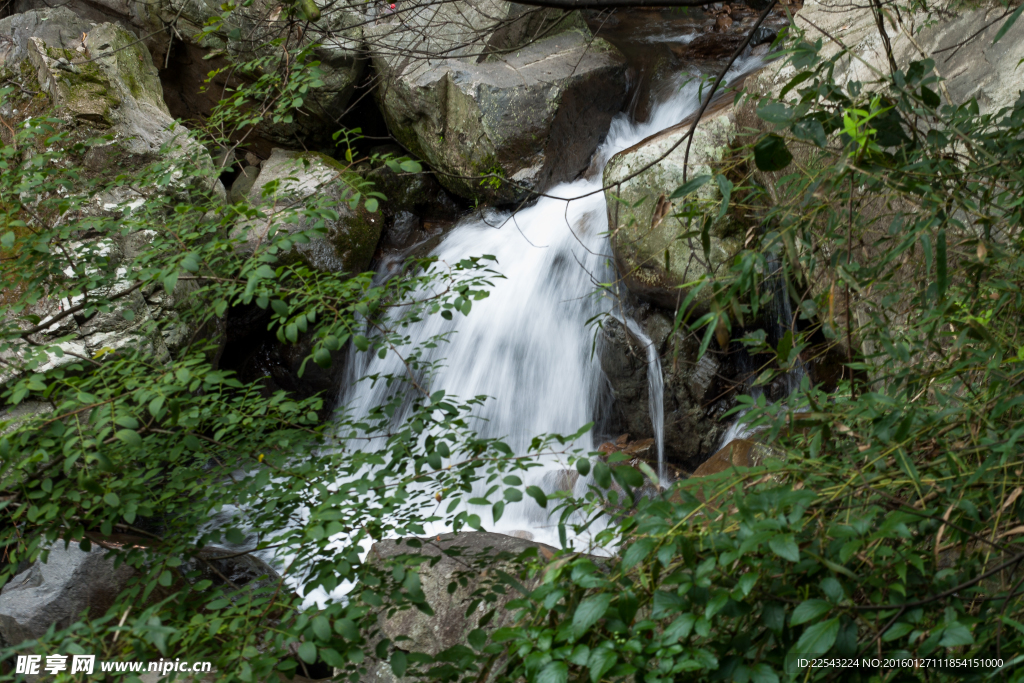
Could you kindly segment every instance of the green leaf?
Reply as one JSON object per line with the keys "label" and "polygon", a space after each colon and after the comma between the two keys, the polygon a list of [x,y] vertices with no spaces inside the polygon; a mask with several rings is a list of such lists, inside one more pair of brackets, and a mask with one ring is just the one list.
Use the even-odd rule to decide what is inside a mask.
{"label": "green leaf", "polygon": [[322,641],[329,641],[331,637],[331,630],[329,620],[322,616],[317,616],[312,621],[311,625],[316,637]]}
{"label": "green leaf", "polygon": [[669,200],[681,198],[692,193],[710,181],[712,177],[711,175],[700,175],[688,181],[684,184],[680,186],[670,195]]}
{"label": "green leaf", "polygon": [[781,125],[788,125],[794,117],[793,112],[785,103],[777,101],[768,101],[757,108],[757,115],[766,122]]}
{"label": "green leaf", "polygon": [[576,461],[576,468],[581,476],[585,477],[589,474],[590,470],[590,461],[586,458],[581,458]]}
{"label": "green leaf", "polygon": [[787,148],[784,139],[774,134],[768,134],[754,145],[755,163],[760,171],[772,172],[781,170],[788,166],[793,157]]}
{"label": "green leaf", "polygon": [[115,424],[133,430],[137,429],[139,425],[138,421],[134,418],[128,415],[122,415],[115,419]]}
{"label": "green leaf", "polygon": [[790,622],[791,626],[795,626],[813,620],[829,611],[833,607],[828,601],[817,599],[811,599],[803,602],[794,610]]}
{"label": "green leaf", "polygon": [[547,502],[547,496],[543,490],[536,486],[528,486],[526,489],[526,493],[533,498],[534,498],[540,507],[546,508]]}
{"label": "green leaf", "polygon": [[422,172],[422,167],[420,163],[414,160],[401,161],[400,166],[401,170],[407,173],[418,173]]}
{"label": "green leaf", "polygon": [[178,279],[178,271],[173,271],[163,279],[162,283],[165,289],[168,294],[172,294],[176,286]]}
{"label": "green leaf", "polygon": [[769,547],[775,554],[782,558],[795,563],[799,561],[799,548],[796,543],[792,534],[785,534],[776,536],[769,540]]}
{"label": "green leaf", "polygon": [[643,476],[634,468],[628,465],[621,465],[612,468],[613,477],[624,487],[637,488],[642,486],[644,482]]}
{"label": "green leaf", "polygon": [[839,617],[835,617],[827,621],[810,626],[806,629],[790,652],[800,656],[825,654],[834,644],[839,631],[840,623]]}
{"label": "green leaf", "polygon": [[332,363],[331,353],[322,347],[318,347],[314,352],[313,357],[314,362],[319,366],[326,369],[330,367]]}
{"label": "green leaf", "polygon": [[893,626],[882,636],[882,640],[886,641],[890,641],[898,639],[906,635],[914,630],[914,624],[907,622],[899,622]]}
{"label": "green leaf", "polygon": [[616,653],[613,649],[604,647],[599,647],[592,650],[588,662],[591,683],[598,683],[607,672],[615,666],[618,658]]}
{"label": "green leaf", "polygon": [[796,138],[802,140],[812,142],[820,148],[825,148],[827,145],[827,138],[823,126],[818,120],[809,118],[796,122],[791,129]]}
{"label": "green leaf", "polygon": [[120,502],[119,496],[113,492],[107,492],[103,497],[103,502],[112,507],[115,507],[119,506]]}
{"label": "green leaf", "polygon": [[674,621],[665,630],[663,634],[663,639],[666,644],[672,643],[687,638],[691,632],[697,617],[691,613],[685,613]]}
{"label": "green leaf", "polygon": [[10,249],[14,244],[16,236],[14,232],[7,232],[0,239],[0,246],[6,249]]}
{"label": "green leaf", "polygon": [[958,623],[953,623],[945,628],[941,639],[939,643],[939,647],[953,647],[965,645],[970,645],[974,643],[974,639],[970,631],[965,625]]}
{"label": "green leaf", "polygon": [[573,616],[572,629],[575,638],[579,638],[603,617],[612,599],[611,593],[601,593],[596,595],[592,595],[582,600],[578,606]]}
{"label": "green leaf", "polygon": [[308,664],[312,664],[316,662],[317,656],[317,649],[313,642],[307,641],[301,644],[298,650],[299,657]]}
{"label": "green leaf", "polygon": [[623,569],[629,569],[645,559],[651,552],[657,544],[656,539],[646,538],[642,538],[631,544],[627,549],[623,557],[622,564]]}
{"label": "green leaf", "polygon": [[568,676],[568,668],[566,663],[562,661],[553,661],[546,664],[534,680],[537,683],[566,683]]}
{"label": "green leaf", "polygon": [[1024,10],[1024,4],[1022,4],[1007,20],[999,30],[993,40],[993,44],[994,44],[1001,40],[1019,18]]}
{"label": "green leaf", "polygon": [[406,653],[401,650],[393,650],[391,657],[390,664],[392,671],[396,677],[400,678],[404,676],[407,669],[408,662]]}
{"label": "green leaf", "polygon": [[136,431],[129,429],[123,429],[115,432],[115,437],[130,446],[134,447],[138,447],[142,445],[142,440],[140,436]]}
{"label": "green leaf", "polygon": [[359,638],[359,631],[355,623],[350,619],[337,619],[334,624],[334,630],[346,639],[354,641]]}
{"label": "green leaf", "polygon": [[721,220],[727,212],[729,205],[734,184],[723,175],[715,175],[716,182],[722,195],[722,200],[717,220]]}
{"label": "green leaf", "polygon": [[366,199],[365,203],[365,207],[367,211],[373,213],[377,211],[378,207],[378,199],[370,197]]}

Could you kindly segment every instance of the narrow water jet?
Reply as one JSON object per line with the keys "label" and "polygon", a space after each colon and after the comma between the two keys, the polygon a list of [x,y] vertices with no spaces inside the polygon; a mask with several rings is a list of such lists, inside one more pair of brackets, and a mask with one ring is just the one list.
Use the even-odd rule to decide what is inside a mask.
{"label": "narrow water jet", "polygon": [[648,362],[648,374],[649,410],[655,437],[656,445],[659,483],[663,486],[667,486],[668,482],[664,456],[664,381],[660,359],[656,346],[651,338],[645,334],[639,324],[633,318],[625,317],[625,323],[627,328],[645,348]]}

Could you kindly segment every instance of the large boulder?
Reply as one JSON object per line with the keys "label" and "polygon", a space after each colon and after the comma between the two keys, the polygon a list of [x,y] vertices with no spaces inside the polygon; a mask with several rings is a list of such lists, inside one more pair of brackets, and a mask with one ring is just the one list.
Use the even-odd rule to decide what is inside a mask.
{"label": "large boulder", "polygon": [[[290,48],[312,47],[311,57],[318,62],[319,83],[308,88],[303,93],[305,115],[292,122],[261,126],[261,133],[279,144],[294,143],[296,136],[325,136],[337,129],[336,118],[348,103],[363,72],[366,61],[361,45],[361,27],[366,19],[362,3],[355,0],[310,0],[320,14],[314,21],[298,23],[289,17],[280,3],[262,0],[241,4],[227,16],[219,3],[202,0],[157,0],[153,2],[134,0],[71,0],[60,4],[92,23],[115,22],[132,33],[151,52],[153,60],[165,71],[165,93],[178,115],[190,118],[208,114],[219,98],[221,87],[205,89],[198,87],[208,76],[212,66],[222,66],[225,62],[205,59],[212,54],[228,56],[240,63],[259,59],[263,61],[256,70],[233,72],[243,80],[254,80],[286,62],[281,48],[268,45],[277,39]],[[14,12],[48,8],[46,0],[14,0]],[[215,21],[220,22],[214,31],[209,25]],[[215,84],[221,86],[228,82],[221,78]]]}
{"label": "large boulder", "polygon": [[0,592],[0,641],[9,646],[41,637],[52,626],[60,630],[75,622],[84,611],[91,618],[101,617],[114,602],[118,594],[135,572],[125,564],[115,568],[114,560],[106,558],[107,551],[97,547],[87,552],[74,542],[67,544],[60,542],[50,548],[46,562],[38,561],[7,583]]}
{"label": "large boulder", "polygon": [[[1000,17],[1004,10],[997,5],[985,4],[938,18],[921,13],[906,13],[898,17],[899,25],[887,25],[888,40],[896,67],[905,73],[913,61],[932,60],[934,73],[944,80],[933,85],[944,107],[948,104],[959,106],[975,98],[981,115],[992,114],[1017,102],[1022,92],[1019,64],[1024,58],[1024,22],[1017,21],[996,44],[992,42],[1006,21]],[[834,0],[808,0],[794,18],[795,25],[806,33],[806,41],[811,45],[820,40],[822,60],[836,59],[830,70],[837,85],[874,82],[878,73],[889,73],[891,68],[871,5],[853,5]],[[813,268],[804,273],[806,289],[815,297],[832,296],[831,314],[820,321],[827,337],[844,349],[837,355],[846,356],[847,330],[851,328],[854,352],[870,357],[876,352],[858,341],[857,329],[870,324],[881,298],[890,296],[893,290],[884,288],[853,289],[836,287],[832,294],[833,268]],[[763,96],[782,100],[792,106],[800,102],[800,87],[781,93],[799,71],[785,59],[779,59],[746,80],[745,87],[751,96],[736,107],[734,115],[738,129],[759,133],[772,132],[776,127],[757,116],[757,108]],[[895,202],[888,196],[868,197],[861,198],[856,208],[862,226],[889,226],[895,213],[915,210],[912,206]],[[776,186],[781,177],[795,168],[834,162],[813,145],[789,145],[795,163],[779,172],[753,172],[756,182],[767,189]],[[860,255],[868,262],[877,262],[892,245],[886,232],[867,228],[854,235]],[[901,271],[909,280],[916,269],[932,267],[916,256]],[[839,246],[822,239],[816,247],[827,262]],[[895,304],[882,306],[890,311],[909,310],[909,306]],[[912,322],[891,317],[890,324],[896,327]],[[907,297],[917,296],[914,286],[904,289]],[[742,144],[751,141],[752,135],[737,141]],[[836,58],[842,49],[850,50],[846,55]],[[961,239],[950,236],[951,244]],[[848,329],[848,312],[853,317]]]}
{"label": "large boulder", "polygon": [[[380,84],[376,92],[391,133],[409,150],[432,165],[445,188],[462,197],[500,203],[513,201],[583,172],[611,118],[621,109],[626,92],[625,60],[613,46],[592,36],[578,15],[532,10],[501,0],[474,0],[460,3],[433,3],[407,15],[393,15],[364,30]],[[480,180],[489,173],[496,178]]]}
{"label": "large boulder", "polygon": [[149,53],[133,34],[118,25],[110,23],[89,26],[72,12],[62,8],[30,12],[4,20],[0,33],[9,36],[12,45],[4,61],[13,71],[22,56],[31,65],[38,83],[49,96],[59,115],[110,133],[114,136],[121,153],[133,155],[153,155],[169,147],[172,158],[186,155],[213,166],[209,156],[171,116],[163,99],[161,83]]}
{"label": "large boulder", "polygon": [[[87,618],[94,619],[104,615],[138,572],[126,564],[117,564],[107,549],[96,544],[88,551],[82,550],[78,542],[57,542],[50,547],[46,561],[38,560],[10,580],[0,592],[0,644],[9,646],[42,637],[51,626],[59,630],[69,626],[85,613]],[[224,587],[231,600],[251,600],[259,596],[266,597],[280,590],[283,579],[277,571],[255,556],[216,546],[207,546],[182,562],[178,570],[179,575],[169,589],[158,588],[145,600],[144,607],[157,603],[182,586],[185,580],[195,583],[201,580],[209,580],[213,588]],[[103,538],[104,544],[119,549],[129,545],[145,545],[148,541],[140,537],[115,535]]]}
{"label": "large boulder", "polygon": [[350,172],[345,166],[323,154],[291,151],[275,148],[270,158],[264,162],[248,193],[248,202],[261,207],[268,219],[247,222],[236,228],[234,235],[243,239],[241,249],[251,251],[266,240],[270,229],[292,233],[312,228],[312,224],[306,216],[295,219],[295,210],[307,202],[328,202],[331,208],[339,213],[339,219],[325,221],[326,235],[315,237],[307,243],[295,245],[293,254],[309,267],[322,272],[359,273],[368,268],[383,228],[383,220],[379,213],[369,212],[362,205],[354,210],[347,205],[352,191],[342,178]]}
{"label": "large boulder", "polygon": [[[617,266],[627,288],[642,299],[673,310],[686,295],[682,287],[703,277],[712,277],[728,265],[742,246],[745,226],[729,216],[714,222],[709,231],[709,249],[706,254],[699,231],[701,219],[691,220],[675,216],[677,207],[669,198],[676,189],[684,184],[684,166],[687,181],[716,171],[716,164],[726,157],[737,132],[732,111],[727,109],[701,120],[695,129],[688,159],[685,137],[691,125],[688,120],[646,139],[614,156],[607,165],[604,172],[611,243]],[[710,207],[721,199],[717,185],[708,182],[697,191],[696,197]],[[698,306],[706,305],[712,293],[706,286],[696,301]]]}
{"label": "large boulder", "polygon": [[[162,98],[161,85],[148,50],[128,31],[118,24],[89,22],[64,7],[30,11],[0,20],[0,76],[18,85],[0,104],[0,113],[11,126],[21,126],[29,117],[48,116],[66,136],[65,153],[56,163],[79,169],[83,194],[91,181],[104,189],[94,190],[78,211],[79,218],[102,217],[115,220],[144,204],[147,192],[171,192],[183,197],[207,193],[215,202],[226,196],[222,184],[214,177],[212,157],[186,128],[175,123]],[[115,275],[107,294],[118,297],[111,310],[65,316],[67,309],[82,302],[82,298],[54,288],[52,295],[38,300],[24,313],[44,323],[29,340],[42,346],[61,336],[62,354],[52,353],[36,370],[45,370],[120,349],[142,350],[160,361],[181,349],[199,330],[179,317],[178,308],[197,289],[195,283],[182,281],[169,293],[153,288],[135,288],[132,283],[133,261],[153,240],[157,233],[149,230],[98,237],[84,229],[63,247],[75,260]],[[167,187],[131,187],[114,181],[119,175],[132,173],[158,161],[167,163]],[[28,353],[12,358],[0,380],[7,381],[33,362]],[[192,172],[199,168],[211,173],[197,180]],[[96,143],[99,136],[109,136],[109,143]],[[76,277],[69,267],[67,277]]]}
{"label": "large boulder", "polygon": [[[402,649],[411,652],[421,652],[433,656],[456,645],[466,646],[470,632],[477,628],[480,617],[489,609],[497,607],[496,616],[485,626],[487,633],[508,624],[513,614],[501,608],[516,595],[510,590],[495,604],[487,604],[467,617],[466,609],[477,596],[473,594],[485,588],[497,578],[496,568],[515,576],[523,566],[515,559],[527,550],[537,549],[551,556],[555,548],[520,538],[487,532],[470,532],[457,534],[444,534],[435,538],[419,540],[417,546],[408,545],[408,539],[380,541],[371,548],[367,562],[386,570],[401,555],[411,554],[437,558],[433,564],[426,562],[419,564],[419,583],[425,599],[434,612],[430,616],[415,608],[399,610],[389,616],[383,608],[379,617],[380,635],[394,642],[403,635],[407,640],[396,641]],[[377,683],[397,683],[400,679],[395,677],[387,661],[370,662],[369,671],[363,680]],[[454,592],[448,589],[453,582],[455,586]]]}
{"label": "large boulder", "polygon": [[[733,405],[732,393],[727,391],[736,373],[727,356],[712,349],[698,360],[699,345],[696,340],[681,333],[671,334],[671,319],[658,313],[650,313],[643,324],[660,357],[663,383],[664,451],[666,462],[675,468],[691,471],[716,449],[725,430],[718,418]],[[634,440],[654,438],[654,433],[649,404],[649,368],[644,341],[631,334],[619,321],[611,319],[604,322],[600,350],[600,362],[611,386],[613,397],[610,420],[605,429],[614,434],[627,434]]]}

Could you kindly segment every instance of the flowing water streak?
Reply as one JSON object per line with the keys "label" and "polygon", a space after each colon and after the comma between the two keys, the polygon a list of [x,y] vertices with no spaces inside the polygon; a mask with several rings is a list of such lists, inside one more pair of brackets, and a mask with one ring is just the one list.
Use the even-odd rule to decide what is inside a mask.
{"label": "flowing water streak", "polygon": [[[622,115],[613,120],[588,177],[553,187],[532,206],[514,213],[487,211],[462,220],[432,253],[442,262],[454,263],[471,256],[489,254],[498,258],[494,268],[506,277],[495,282],[488,298],[474,304],[470,314],[447,321],[435,314],[406,330],[414,346],[443,333],[451,340],[425,353],[424,360],[444,361],[425,381],[428,394],[440,390],[461,399],[482,395],[491,397],[470,423],[482,437],[502,438],[516,453],[526,453],[533,437],[546,433],[572,433],[595,418],[602,374],[597,353],[592,353],[594,330],[586,324],[593,316],[610,311],[609,302],[595,296],[595,283],[613,281],[605,197],[601,190],[603,167],[613,155],[686,118],[698,109],[698,82],[690,82],[653,108],[649,121],[635,124]],[[487,529],[505,533],[524,532],[537,541],[560,546],[557,527],[529,497],[524,502],[506,506],[503,517],[495,524],[488,508],[475,508]],[[522,478],[524,485],[536,485],[548,492],[570,489],[578,496],[586,491],[589,480],[568,470],[563,458],[548,455]],[[343,388],[339,403],[359,417],[386,400],[394,389],[362,381]],[[394,353],[381,358],[355,354],[346,376],[404,375],[403,363]],[[590,432],[569,446],[593,451],[596,445]],[[660,405],[651,412],[660,434],[664,415]],[[407,418],[412,400],[393,417],[396,424]],[[746,70],[758,59],[752,58],[737,66],[729,78]],[[364,451],[383,445],[383,440],[358,444]],[[309,593],[306,601],[323,602],[329,595]],[[661,376],[651,372],[652,398],[662,395],[653,385]],[[570,537],[569,546],[586,545],[589,539]],[[351,587],[342,585],[329,597],[339,597]],[[439,525],[425,529],[429,535],[446,531]],[[347,540],[340,535],[335,541],[340,549]],[[651,344],[652,363],[659,362]],[[659,462],[663,459],[659,436]]]}
{"label": "flowing water streak", "polygon": [[634,319],[627,317],[625,323],[628,329],[645,348],[648,362],[648,377],[649,409],[655,436],[657,455],[659,483],[663,486],[668,485],[664,456],[664,385],[662,369],[657,348],[652,339],[644,333],[641,327]]}

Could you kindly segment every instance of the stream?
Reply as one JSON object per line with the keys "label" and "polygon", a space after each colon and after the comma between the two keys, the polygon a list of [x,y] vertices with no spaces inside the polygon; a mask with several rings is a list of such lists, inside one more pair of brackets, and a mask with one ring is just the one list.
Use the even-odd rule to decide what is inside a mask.
{"label": "stream", "polygon": [[[492,267],[505,277],[496,280],[488,298],[474,303],[471,314],[449,320],[430,315],[407,331],[414,346],[443,333],[451,340],[425,352],[424,361],[443,361],[423,387],[430,393],[440,390],[463,399],[481,395],[490,397],[474,416],[470,425],[483,437],[503,439],[516,453],[526,453],[534,436],[546,433],[571,434],[596,417],[603,376],[598,353],[592,352],[597,330],[590,320],[613,311],[612,296],[598,293],[597,283],[611,283],[615,277],[609,241],[605,196],[601,190],[603,167],[613,155],[686,118],[699,108],[698,83],[692,79],[653,106],[649,120],[637,123],[620,114],[613,121],[587,177],[554,186],[534,204],[515,213],[486,210],[459,222],[432,253],[442,262],[454,263],[468,257],[489,254],[498,259]],[[402,360],[392,353],[382,359],[368,354],[352,354],[339,402],[358,417],[386,400],[392,391],[383,382],[351,381],[366,375],[403,375]],[[473,506],[485,529],[560,547],[557,526],[531,498],[508,506],[496,524],[488,507]],[[521,474],[524,486],[536,485],[548,492],[571,488],[576,496],[584,495],[591,478],[569,473],[564,458],[543,455],[540,466]],[[638,342],[649,347],[652,420],[658,443],[660,478],[665,481],[663,457],[661,379],[659,356],[636,322],[628,318],[625,323]],[[592,431],[565,448],[597,449]],[[733,77],[760,64],[759,57],[743,59],[729,76]],[[609,552],[570,534],[568,544],[594,552]],[[410,401],[394,415],[394,425],[404,421],[412,408]],[[448,531],[438,525],[426,531],[431,535]],[[321,602],[327,595],[309,594],[307,600]],[[349,587],[341,586],[334,593],[345,593]]]}

